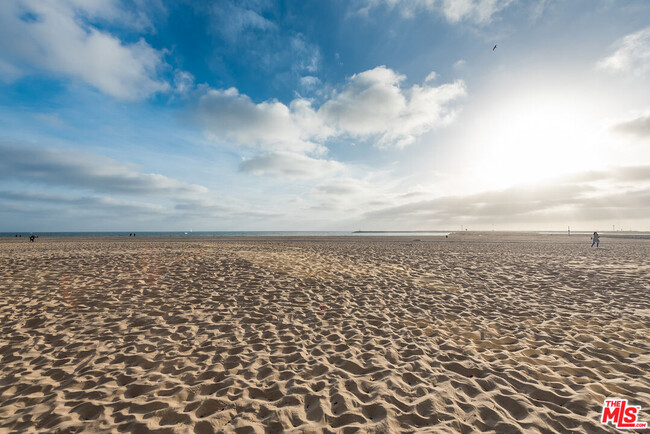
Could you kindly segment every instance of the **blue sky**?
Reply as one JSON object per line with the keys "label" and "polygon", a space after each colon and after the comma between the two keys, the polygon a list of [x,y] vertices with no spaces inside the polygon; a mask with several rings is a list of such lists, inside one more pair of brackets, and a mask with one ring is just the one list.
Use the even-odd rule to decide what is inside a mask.
{"label": "blue sky", "polygon": [[469,229],[611,229],[650,230],[650,7],[646,1],[382,0],[302,2],[243,1],[193,2],[94,0],[13,1],[0,2],[0,231],[135,230],[367,230]]}

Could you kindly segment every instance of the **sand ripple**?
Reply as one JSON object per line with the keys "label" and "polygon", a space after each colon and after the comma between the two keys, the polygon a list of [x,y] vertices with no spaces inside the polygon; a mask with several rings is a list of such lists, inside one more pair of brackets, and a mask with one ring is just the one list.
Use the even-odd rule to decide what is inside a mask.
{"label": "sand ripple", "polygon": [[636,240],[612,243],[598,252],[578,243],[556,243],[547,241],[498,243],[492,238],[449,240],[360,239],[230,240],[44,240],[33,244],[7,240],[0,242],[0,319],[0,432],[73,430],[147,432],[388,432],[615,432],[598,421],[604,398],[621,396],[642,407],[640,420],[650,421],[650,243]]}

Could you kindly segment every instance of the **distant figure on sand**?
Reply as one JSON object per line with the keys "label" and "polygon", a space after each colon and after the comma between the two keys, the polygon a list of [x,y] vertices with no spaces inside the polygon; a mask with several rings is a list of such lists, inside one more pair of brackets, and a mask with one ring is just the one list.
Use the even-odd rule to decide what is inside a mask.
{"label": "distant figure on sand", "polygon": [[30,242],[34,242],[35,237],[36,236],[32,235],[29,237],[30,241]]}
{"label": "distant figure on sand", "polygon": [[599,243],[599,236],[597,232],[594,232],[592,238],[592,243],[591,247],[595,246],[593,245],[595,244],[598,249]]}

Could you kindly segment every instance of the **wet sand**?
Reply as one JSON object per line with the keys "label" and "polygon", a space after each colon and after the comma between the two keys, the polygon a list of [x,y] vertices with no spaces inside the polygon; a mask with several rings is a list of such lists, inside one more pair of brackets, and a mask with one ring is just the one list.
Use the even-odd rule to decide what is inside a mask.
{"label": "wet sand", "polygon": [[550,236],[486,233],[451,235],[449,239],[418,237],[294,238],[60,239],[0,239],[0,432],[47,431],[284,432],[618,432],[599,423],[602,404],[606,397],[619,397],[641,406],[640,421],[650,421],[650,241],[602,238],[601,249],[589,248],[589,236]]}

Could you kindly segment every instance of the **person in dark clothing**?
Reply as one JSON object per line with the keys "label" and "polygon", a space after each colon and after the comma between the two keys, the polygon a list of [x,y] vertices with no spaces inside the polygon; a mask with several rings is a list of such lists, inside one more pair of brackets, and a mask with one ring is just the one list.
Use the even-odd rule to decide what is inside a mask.
{"label": "person in dark clothing", "polygon": [[30,241],[30,242],[34,242],[35,237],[36,236],[32,235],[29,237]]}
{"label": "person in dark clothing", "polygon": [[599,245],[599,234],[596,232],[594,232],[592,238],[592,243],[591,247],[593,247],[595,244],[598,249]]}

